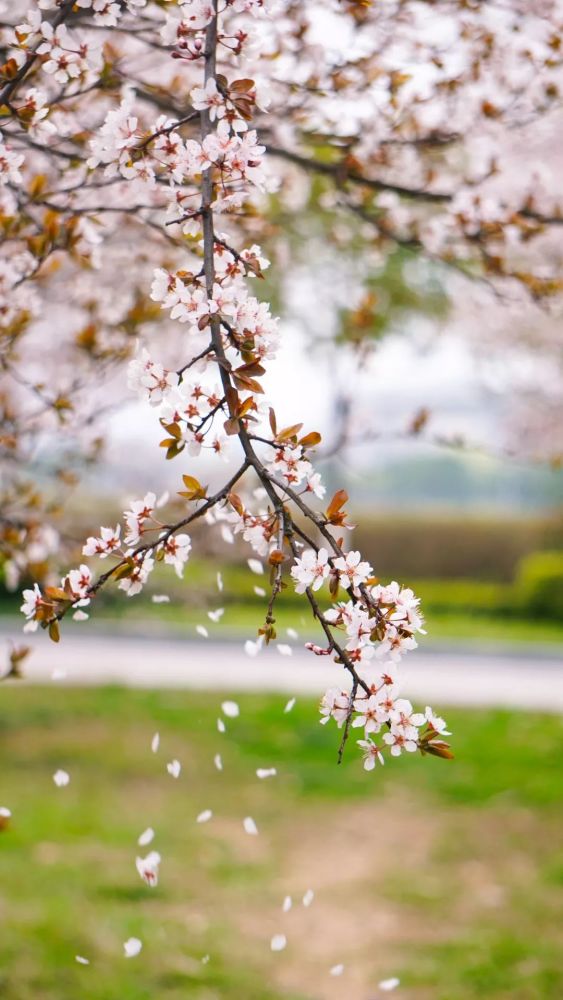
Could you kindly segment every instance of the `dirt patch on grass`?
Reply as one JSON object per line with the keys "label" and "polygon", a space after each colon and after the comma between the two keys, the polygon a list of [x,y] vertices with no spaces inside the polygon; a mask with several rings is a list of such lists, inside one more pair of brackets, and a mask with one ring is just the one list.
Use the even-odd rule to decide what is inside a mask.
{"label": "dirt patch on grass", "polygon": [[[378,980],[394,975],[394,960],[411,934],[420,938],[420,923],[411,920],[411,928],[399,902],[387,899],[385,888],[395,869],[415,878],[429,861],[439,826],[428,811],[416,808],[407,796],[395,795],[386,799],[342,807],[317,809],[314,815],[297,816],[277,843],[278,869],[272,883],[273,909],[269,912],[257,912],[246,907],[239,913],[241,930],[254,938],[263,938],[267,948],[272,934],[283,933],[288,937],[287,949],[275,957],[272,968],[275,985],[284,991],[321,1000],[376,997]],[[282,913],[282,901],[289,894],[294,904],[289,912]],[[316,894],[309,907],[303,906],[303,895],[310,889]],[[330,969],[342,963],[345,967],[343,976],[331,976]]]}
{"label": "dirt patch on grass", "polygon": [[[268,947],[272,934],[285,933],[288,948],[271,958],[272,981],[280,991],[317,1000],[369,1000],[386,995],[377,990],[379,981],[397,974],[422,949],[466,940],[483,921],[497,921],[508,928],[519,918],[513,907],[514,893],[528,892],[531,904],[538,891],[538,869],[554,846],[554,830],[538,830],[538,817],[530,812],[491,809],[477,812],[454,806],[436,811],[415,795],[399,790],[375,801],[321,809],[297,816],[275,843],[277,871],[271,883],[272,906],[239,906],[238,917],[241,934]],[[420,985],[401,989],[401,999],[432,1000],[437,991]],[[316,893],[311,906],[304,907],[301,899],[308,888]],[[293,898],[292,910],[283,914],[281,904],[286,894]],[[343,976],[331,977],[330,969],[344,963]]]}

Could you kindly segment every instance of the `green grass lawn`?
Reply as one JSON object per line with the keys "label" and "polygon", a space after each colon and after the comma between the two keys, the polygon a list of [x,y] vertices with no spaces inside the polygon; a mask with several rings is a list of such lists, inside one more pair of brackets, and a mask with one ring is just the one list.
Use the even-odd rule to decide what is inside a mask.
{"label": "green grass lawn", "polygon": [[[555,718],[496,711],[448,713],[456,760],[402,758],[371,774],[364,772],[352,745],[342,767],[335,765],[336,729],[318,726],[315,704],[303,700],[286,716],[283,697],[240,696],[241,714],[221,736],[215,727],[221,696],[190,693],[5,687],[0,688],[0,805],[12,809],[12,822],[0,834],[0,996],[5,1000],[295,1000],[376,1000],[378,980],[398,975],[402,984],[394,995],[409,1000],[471,1000],[480,996],[512,1000],[543,1000],[562,997],[563,852],[560,847],[562,722]],[[135,855],[155,847],[162,854],[161,879],[157,889],[146,888],[135,871]],[[143,952],[131,961],[122,956],[122,942],[132,935],[143,939]],[[137,837],[150,824],[157,832],[151,848],[136,848]],[[287,950],[272,955],[268,941],[276,932],[287,934]],[[56,789],[51,774],[60,767],[70,772],[70,786]],[[245,835],[241,820],[250,814],[259,826],[258,838]],[[166,773],[166,762],[176,757],[184,765],[178,781]],[[256,767],[277,767],[277,777],[260,782]],[[209,807],[215,813],[209,824],[196,825],[196,814]],[[307,888],[315,889],[314,903],[306,910],[299,901]],[[280,904],[288,893],[295,899],[293,910],[283,915]],[[161,738],[160,752],[152,754],[149,742],[157,729]],[[330,978],[329,967],[343,962],[343,978]],[[221,752],[225,770],[217,772],[212,756]],[[77,965],[76,954],[87,956],[90,966]]]}

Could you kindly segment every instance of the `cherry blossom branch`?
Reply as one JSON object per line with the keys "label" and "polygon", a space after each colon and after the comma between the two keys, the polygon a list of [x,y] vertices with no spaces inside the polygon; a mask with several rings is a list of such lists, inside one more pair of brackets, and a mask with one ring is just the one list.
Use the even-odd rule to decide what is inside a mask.
{"label": "cherry blossom branch", "polygon": [[[25,591],[22,608],[31,629],[40,624],[58,641],[58,623],[71,608],[81,611],[110,579],[131,596],[140,592],[156,560],[164,560],[181,576],[191,549],[191,539],[180,531],[205,514],[230,523],[271,566],[271,591],[260,636],[266,643],[275,638],[275,605],[283,586],[287,555],[292,561],[289,574],[298,594],[304,594],[324,634],[327,646],[306,645],[314,654],[328,656],[351,677],[351,690],[329,689],[321,704],[321,714],[344,728],[339,751],[340,761],[352,728],[363,725],[367,739],[361,742],[368,770],[382,757],[382,750],[368,735],[386,726],[383,742],[394,757],[403,750],[447,756],[444,744],[438,745],[431,735],[443,730],[442,720],[414,713],[409,702],[397,696],[389,662],[374,672],[373,658],[389,657],[393,663],[416,644],[414,634],[423,630],[418,598],[394,582],[385,588],[376,583],[371,566],[356,552],[346,552],[330,530],[345,525],[346,493],[338,490],[322,514],[307,500],[309,495],[323,498],[325,489],[308,456],[321,439],[316,430],[301,435],[302,423],[278,430],[275,412],[263,406],[261,378],[278,345],[277,323],[268,306],[249,293],[248,286],[268,265],[257,245],[239,250],[230,236],[215,233],[215,216],[238,218],[251,208],[250,191],[264,183],[262,158],[265,151],[249,124],[259,102],[254,81],[247,76],[229,78],[217,68],[217,47],[222,42],[217,1],[197,5],[202,24],[185,28],[175,56],[192,62],[203,58],[203,86],[191,90],[191,112],[178,122],[160,118],[149,131],[132,112],[132,91],[126,91],[119,108],[113,108],[90,145],[89,170],[102,165],[105,173],[172,192],[173,225],[181,225],[183,235],[200,241],[183,269],[156,268],[150,298],[170,311],[171,320],[187,323],[191,356],[175,371],[165,369],[144,350],[129,364],[128,383],[161,412],[158,420],[169,436],[161,444],[171,460],[186,449],[190,456],[206,446],[222,452],[224,443],[215,425],[223,412],[225,436],[238,441],[244,457],[239,469],[212,498],[191,473],[182,475],[185,489],[178,494],[198,507],[179,521],[164,525],[155,513],[159,505],[151,492],[124,512],[126,535],[121,541],[121,526],[100,529],[100,537],[88,537],[82,554],[118,560],[94,581],[88,565],[70,571],[58,587]],[[268,500],[267,510],[256,513],[232,489],[252,468]],[[195,367],[201,373],[218,373],[223,393],[184,373]],[[180,136],[179,127],[199,114],[200,140]],[[327,582],[333,605],[324,611],[315,593]],[[261,16],[262,0],[244,0],[244,9]],[[226,0],[221,17],[232,7],[239,14],[239,0]],[[267,418],[273,436],[269,440],[260,427]],[[328,547],[319,546],[311,536],[317,532]],[[243,31],[237,44],[237,57],[247,35]],[[13,176],[19,163],[5,160]],[[147,532],[155,533],[151,541],[140,541]],[[265,457],[254,446],[268,446]],[[35,201],[47,200],[40,188]],[[132,204],[122,210],[135,214]]]}

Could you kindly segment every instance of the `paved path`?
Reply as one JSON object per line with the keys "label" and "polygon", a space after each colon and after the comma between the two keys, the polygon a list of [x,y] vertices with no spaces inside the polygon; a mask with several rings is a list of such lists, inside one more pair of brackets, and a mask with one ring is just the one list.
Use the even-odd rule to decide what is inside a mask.
{"label": "paved path", "polygon": [[[58,683],[79,684],[119,684],[138,687],[161,687],[242,691],[274,691],[297,695],[302,694],[317,695],[343,677],[339,668],[295,645],[292,657],[280,655],[275,647],[262,651],[254,660],[245,654],[242,642],[197,641],[179,638],[100,633],[84,622],[79,631],[64,634],[59,646],[51,642],[44,633],[26,636],[15,630],[0,629],[0,636],[31,645],[34,653],[26,663],[26,677],[31,682],[52,683],[54,670],[59,674]],[[555,652],[520,650],[499,652],[475,650],[419,649],[409,654],[399,668],[404,679],[404,693],[421,703],[440,707],[450,705],[494,706],[538,709],[556,713],[563,712],[563,657]]]}

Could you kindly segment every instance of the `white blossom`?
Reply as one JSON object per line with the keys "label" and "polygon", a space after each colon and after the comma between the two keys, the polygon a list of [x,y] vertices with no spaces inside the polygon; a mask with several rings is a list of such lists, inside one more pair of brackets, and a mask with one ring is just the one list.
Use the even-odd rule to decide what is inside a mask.
{"label": "white blossom", "polygon": [[150,887],[154,887],[158,884],[159,868],[161,860],[161,856],[158,852],[152,851],[144,858],[136,857],[136,868],[142,880]]}
{"label": "white blossom", "polygon": [[229,718],[235,718],[239,716],[240,712],[239,706],[235,701],[226,701],[222,702],[221,707],[223,714]]}
{"label": "white blossom", "polygon": [[141,940],[135,937],[131,937],[126,941],[124,943],[124,954],[126,958],[130,958],[134,957],[138,955],[142,949],[142,944]]}
{"label": "white blossom", "polygon": [[303,594],[308,587],[315,591],[321,587],[329,575],[330,569],[328,562],[328,551],[324,548],[320,548],[316,554],[312,549],[306,550],[302,556],[296,560],[294,565],[291,569],[291,574],[294,579],[296,593]]}

